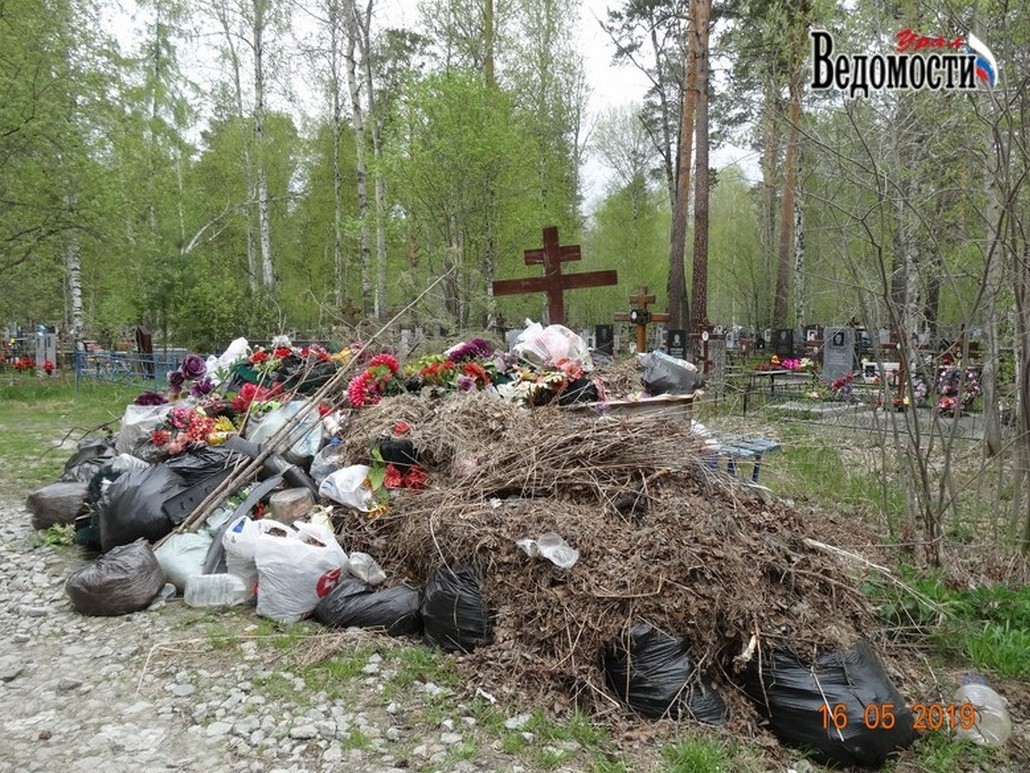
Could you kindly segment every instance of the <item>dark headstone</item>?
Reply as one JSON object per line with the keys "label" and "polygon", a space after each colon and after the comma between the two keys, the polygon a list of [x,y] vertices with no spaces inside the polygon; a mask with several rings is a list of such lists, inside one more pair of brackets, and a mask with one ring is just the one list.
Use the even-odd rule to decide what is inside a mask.
{"label": "dark headstone", "polygon": [[684,359],[686,352],[686,342],[687,340],[686,331],[681,329],[674,329],[667,332],[667,352],[670,356]]}
{"label": "dark headstone", "polygon": [[595,326],[595,349],[600,352],[610,355],[614,355],[614,326],[610,324],[604,324]]}
{"label": "dark headstone", "polygon": [[794,357],[795,350],[794,345],[794,333],[793,329],[777,329],[773,331],[772,347],[776,356],[782,359]]}

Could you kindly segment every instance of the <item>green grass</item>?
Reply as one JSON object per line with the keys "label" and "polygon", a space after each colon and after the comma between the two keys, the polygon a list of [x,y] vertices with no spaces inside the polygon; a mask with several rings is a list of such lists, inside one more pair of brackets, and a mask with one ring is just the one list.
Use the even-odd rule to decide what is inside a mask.
{"label": "green grass", "polygon": [[661,773],[730,773],[737,770],[720,745],[713,741],[705,739],[685,739],[665,747],[662,751],[663,768]]}
{"label": "green grass", "polygon": [[984,585],[971,590],[949,588],[936,574],[919,575],[912,569],[903,567],[900,573],[905,587],[874,577],[864,585],[864,590],[876,605],[879,617],[900,638],[926,645],[938,654],[953,659],[967,659],[976,667],[990,671],[1003,678],[1030,679],[1030,619],[1030,586],[1014,589],[998,585]]}
{"label": "green grass", "polygon": [[[919,770],[923,773],[953,773],[970,770],[992,770],[997,769],[998,752],[969,742],[957,740],[947,732],[934,732],[923,735],[916,743],[914,750],[918,756]],[[898,767],[891,762],[884,770],[888,773]],[[905,770],[911,769],[906,766]]]}
{"label": "green grass", "polygon": [[[123,386],[89,383],[76,390],[73,377],[40,378],[27,375],[12,376],[6,373],[0,377],[0,496],[20,499],[39,487],[53,482],[59,477],[67,460],[75,452],[75,443],[92,431],[102,434],[98,429],[101,425],[113,422],[114,431],[126,405],[133,400],[140,390]],[[64,440],[65,446],[57,447]]]}

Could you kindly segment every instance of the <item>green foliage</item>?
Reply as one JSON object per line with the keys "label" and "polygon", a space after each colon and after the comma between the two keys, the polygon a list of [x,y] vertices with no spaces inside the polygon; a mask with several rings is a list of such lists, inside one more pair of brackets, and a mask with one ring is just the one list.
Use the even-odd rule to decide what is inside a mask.
{"label": "green foliage", "polygon": [[900,637],[926,643],[942,654],[955,658],[967,658],[977,667],[990,670],[1003,678],[1030,678],[1030,662],[1026,657],[1030,641],[1030,588],[1015,589],[997,585],[981,585],[971,590],[951,588],[936,574],[920,575],[910,568],[902,568],[902,584],[875,577],[866,582],[864,589],[877,605],[877,614]]}
{"label": "green foliage", "polygon": [[48,546],[68,546],[74,544],[75,530],[74,524],[56,524],[46,529],[35,531],[30,537],[30,543],[33,547]]}
{"label": "green foliage", "polygon": [[713,741],[705,739],[685,739],[665,747],[662,751],[662,757],[664,764],[662,769],[663,773],[728,773],[733,769],[722,748]]}

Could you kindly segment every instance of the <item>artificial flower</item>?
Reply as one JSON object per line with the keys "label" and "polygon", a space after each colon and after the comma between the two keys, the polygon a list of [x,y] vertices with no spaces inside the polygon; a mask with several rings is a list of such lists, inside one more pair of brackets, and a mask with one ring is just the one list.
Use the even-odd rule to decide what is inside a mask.
{"label": "artificial flower", "polygon": [[184,379],[194,381],[204,376],[207,372],[206,362],[203,358],[195,354],[187,354],[183,359],[179,367]]}
{"label": "artificial flower", "polygon": [[196,398],[201,398],[211,393],[216,386],[210,377],[205,377],[200,380],[195,381],[190,385],[189,390],[190,395]]}
{"label": "artificial flower", "polygon": [[401,488],[404,483],[404,477],[398,468],[392,464],[387,464],[385,470],[385,476],[383,482],[384,486],[389,489],[394,489]]}
{"label": "artificial flower", "polygon": [[154,391],[146,391],[137,396],[134,401],[134,405],[141,406],[154,406],[166,404],[168,402],[166,397],[161,393]]}

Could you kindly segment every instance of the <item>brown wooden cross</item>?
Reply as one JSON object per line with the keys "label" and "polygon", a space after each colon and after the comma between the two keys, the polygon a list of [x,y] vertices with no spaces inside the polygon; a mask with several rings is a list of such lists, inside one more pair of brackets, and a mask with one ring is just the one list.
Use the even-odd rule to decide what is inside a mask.
{"label": "brown wooden cross", "polygon": [[648,311],[647,306],[655,302],[656,298],[653,294],[649,294],[647,286],[640,286],[635,294],[630,296],[631,311],[627,313],[618,313],[614,316],[616,321],[629,321],[635,325],[636,335],[636,347],[638,354],[646,349],[646,327],[651,322],[666,322],[670,319],[668,313],[656,313]]}
{"label": "brown wooden cross", "polygon": [[525,250],[525,265],[544,265],[544,276],[494,281],[492,287],[494,296],[546,291],[548,304],[548,323],[553,324],[564,324],[563,290],[617,285],[617,272],[613,270],[596,271],[562,275],[561,266],[562,262],[582,260],[579,245],[560,246],[557,226],[550,226],[543,229],[543,249]]}

